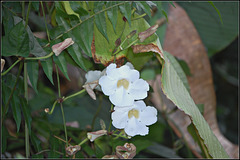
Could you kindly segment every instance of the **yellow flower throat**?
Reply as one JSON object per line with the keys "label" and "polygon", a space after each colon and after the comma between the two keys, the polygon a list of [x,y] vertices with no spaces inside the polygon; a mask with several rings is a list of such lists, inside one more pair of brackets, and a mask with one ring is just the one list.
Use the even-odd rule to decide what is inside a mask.
{"label": "yellow flower throat", "polygon": [[118,79],[117,86],[118,88],[122,86],[126,89],[128,89],[129,85],[129,84],[128,80],[124,79],[120,79],[119,81]]}
{"label": "yellow flower throat", "polygon": [[128,116],[129,120],[133,115],[137,120],[139,117],[139,111],[134,109],[133,109],[128,112]]}

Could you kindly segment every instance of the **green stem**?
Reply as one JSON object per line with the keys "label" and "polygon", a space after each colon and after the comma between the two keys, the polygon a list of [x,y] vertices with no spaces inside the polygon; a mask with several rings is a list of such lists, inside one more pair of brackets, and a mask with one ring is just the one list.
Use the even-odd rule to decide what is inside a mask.
{"label": "green stem", "polygon": [[[104,9],[94,14],[82,21],[71,28],[58,36],[52,40],[55,40],[61,38],[63,35],[69,32],[74,29],[80,25],[84,22],[90,19],[99,14],[103,12],[105,12],[105,11],[110,9],[124,4],[125,3],[127,2],[121,2],[123,3],[119,3]],[[44,48],[48,46],[49,45],[51,44],[49,43],[44,46],[42,47]]]}
{"label": "green stem", "polygon": [[19,16],[9,8],[3,4],[1,5],[10,11],[10,12],[16,16]]}
{"label": "green stem", "polygon": [[22,5],[22,19],[25,20],[25,2],[23,0]]}
{"label": "green stem", "polygon": [[63,99],[63,101],[66,101],[68,99],[81,94],[82,93],[86,91],[87,90],[83,89],[82,90],[78,92],[66,97],[66,98]]}
{"label": "green stem", "polygon": [[8,109],[10,101],[12,97],[16,87],[18,80],[20,76],[21,70],[22,72],[23,63],[20,63],[20,64],[17,76],[16,81],[12,90],[11,91],[10,95],[7,102],[4,107],[4,110],[2,116],[2,123],[4,119],[4,117]]}
{"label": "green stem", "polygon": [[21,59],[18,59],[13,65],[8,68],[5,72],[1,73],[1,76],[3,76],[9,72],[15,65],[21,61]]}
{"label": "green stem", "polygon": [[29,2],[28,7],[26,18],[25,27],[26,28],[28,24],[29,15],[31,7],[31,2]]}
{"label": "green stem", "polygon": [[51,53],[45,56],[41,57],[28,57],[24,59],[26,60],[38,60],[45,59],[51,57],[54,53],[52,51]]}
{"label": "green stem", "polygon": [[[138,38],[135,40],[126,47],[125,48],[121,48],[119,47],[120,50],[116,53],[112,55],[115,56],[116,55],[122,51],[129,48],[130,47],[134,44],[140,39]],[[125,40],[124,39],[124,41],[125,41]]]}
{"label": "green stem", "polygon": [[128,137],[118,134],[111,134],[117,137],[114,138],[114,140],[120,137],[127,139],[128,139]]}
{"label": "green stem", "polygon": [[78,144],[80,146],[89,140],[88,138],[85,138],[83,141]]}
{"label": "green stem", "polygon": [[[65,119],[64,112],[63,108],[62,103],[60,103],[62,115],[64,128],[65,134],[66,145],[68,146],[68,141],[67,134],[66,123]],[[61,98],[61,95],[60,82],[59,76],[58,69],[57,65],[55,63],[57,77],[58,89],[59,98]]]}
{"label": "green stem", "polygon": [[[30,149],[29,140],[29,136],[27,124],[26,119],[25,121],[25,140],[26,158],[29,158],[30,154]],[[24,92],[25,98],[27,102],[28,105],[28,91],[27,76],[27,63],[24,63]]]}
{"label": "green stem", "polygon": [[43,8],[43,3],[44,2],[40,1],[43,14],[44,18],[46,31],[47,33],[48,40],[50,43],[49,29],[48,31],[47,23],[45,15],[44,6]]}
{"label": "green stem", "polygon": [[101,94],[100,99],[100,103],[96,112],[92,121],[91,128],[93,131],[94,127],[95,121],[102,107],[102,102],[103,98]]}
{"label": "green stem", "polygon": [[[109,125],[108,132],[110,132],[112,123],[112,120],[111,120]],[[110,111],[114,110],[113,109],[113,104],[111,104],[111,108]]]}
{"label": "green stem", "polygon": [[[82,89],[82,90],[65,98],[64,97],[62,102],[66,101],[68,99],[78,95],[84,92],[85,90],[86,89]],[[50,112],[48,112],[48,114],[52,114],[58,101],[56,99],[55,101]]]}
{"label": "green stem", "polygon": [[147,15],[146,13],[143,14],[137,17],[132,19],[131,21],[133,21],[141,18]]}

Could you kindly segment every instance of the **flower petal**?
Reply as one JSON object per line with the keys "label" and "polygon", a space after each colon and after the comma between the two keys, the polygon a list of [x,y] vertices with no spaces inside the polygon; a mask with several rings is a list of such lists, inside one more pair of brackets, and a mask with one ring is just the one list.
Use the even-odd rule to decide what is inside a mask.
{"label": "flower petal", "polygon": [[144,109],[145,110],[140,111],[140,118],[139,118],[142,123],[146,125],[150,125],[156,123],[157,121],[157,112],[156,108],[148,106]]}
{"label": "flower petal", "polygon": [[123,87],[122,85],[120,88],[117,88],[115,93],[110,95],[109,98],[110,100],[114,105],[122,107],[123,106],[129,106],[133,105],[134,101],[133,97],[129,94],[126,91]]}
{"label": "flower petal", "polygon": [[147,127],[142,123],[137,120],[138,119],[132,118],[130,119],[129,119],[128,123],[124,130],[125,130],[126,134],[130,136],[141,135],[143,136],[148,134],[149,130],[148,127]]}
{"label": "flower petal", "polygon": [[140,111],[145,109],[146,107],[146,105],[144,101],[143,100],[139,100],[134,102],[134,106],[132,106]]}
{"label": "flower petal", "polygon": [[129,71],[128,72],[128,78],[131,83],[133,83],[137,80],[138,80],[140,76],[139,71],[138,71],[134,69]]}
{"label": "flower petal", "polygon": [[91,82],[95,81],[99,79],[101,74],[101,71],[95,70],[93,71],[92,70],[88,71],[85,75],[86,80],[85,84]]}
{"label": "flower petal", "polygon": [[130,90],[129,88],[129,92],[134,98],[134,99],[138,100],[136,99],[143,99],[147,97],[147,91],[149,91],[149,85],[146,81],[142,79],[139,79],[137,80],[132,84]]}
{"label": "flower petal", "polygon": [[108,76],[103,76],[99,79],[99,83],[101,86],[102,90],[105,95],[110,95],[115,93],[117,91],[115,91],[117,87],[117,83],[116,85],[117,82],[115,80],[111,80]]}
{"label": "flower petal", "polygon": [[115,110],[111,115],[112,121],[113,119],[112,123],[115,128],[121,129],[125,128],[126,124],[127,124],[127,120],[128,112],[124,112],[126,111],[124,110],[118,109],[120,110]]}

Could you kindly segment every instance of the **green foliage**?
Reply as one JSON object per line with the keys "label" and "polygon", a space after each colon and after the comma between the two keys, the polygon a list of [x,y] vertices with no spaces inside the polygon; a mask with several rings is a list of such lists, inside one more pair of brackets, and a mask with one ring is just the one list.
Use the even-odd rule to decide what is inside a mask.
{"label": "green foliage", "polygon": [[227,158],[229,157],[224,149],[216,137],[203,117],[200,112],[196,105],[192,99],[183,82],[181,78],[177,72],[176,69],[169,60],[174,59],[174,57],[168,53],[164,51],[164,56],[165,60],[164,65],[162,69],[162,87],[163,91],[166,95],[175,105],[186,113],[186,114],[190,116],[193,123],[198,131],[200,136],[204,141],[209,151],[209,154],[214,158],[223,158],[223,157]]}
{"label": "green foliage", "polygon": [[28,76],[33,88],[34,89],[37,94],[38,92],[37,88],[38,76],[38,70],[39,68],[38,61],[30,61],[28,62],[27,63],[27,70]]}
{"label": "green foliage", "polygon": [[30,108],[28,106],[26,100],[22,98],[21,100],[20,98],[21,104],[21,106],[25,121],[27,125],[29,134],[31,137],[31,124],[32,120]]}
{"label": "green foliage", "polygon": [[53,65],[52,58],[49,58],[43,61],[41,61],[41,64],[43,68],[44,72],[52,84],[54,85],[53,82],[52,73],[53,75]]}
{"label": "green foliage", "polygon": [[221,13],[223,25],[221,22],[221,20],[219,17],[218,12],[215,11],[213,7],[205,2],[196,2],[188,3],[178,2],[179,5],[184,8],[188,15],[190,17],[194,24],[200,36],[203,43],[207,49],[208,55],[210,57],[222,50],[231,43],[232,43],[234,39],[238,36],[238,13],[239,7],[238,9],[239,2],[214,2],[215,7],[218,8],[219,12]]}

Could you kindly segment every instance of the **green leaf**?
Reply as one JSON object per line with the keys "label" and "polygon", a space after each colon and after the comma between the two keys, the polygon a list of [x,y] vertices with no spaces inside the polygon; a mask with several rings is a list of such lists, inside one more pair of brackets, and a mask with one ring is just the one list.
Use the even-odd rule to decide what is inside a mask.
{"label": "green leaf", "polygon": [[135,3],[140,6],[144,11],[146,13],[147,13],[148,16],[151,17],[151,10],[148,4],[147,3],[142,1],[143,2],[140,1]]}
{"label": "green leaf", "polygon": [[120,5],[119,7],[122,14],[124,15],[128,22],[131,27],[131,2],[127,2],[125,3],[123,4],[125,5]]}
{"label": "green leaf", "polygon": [[13,114],[14,119],[16,123],[17,128],[17,132],[19,132],[21,121],[21,115],[20,102],[19,97],[15,94],[14,93],[12,98],[11,105],[11,106]]}
{"label": "green leaf", "polygon": [[60,3],[64,4],[63,5],[67,14],[70,15],[74,15],[78,17],[80,20],[80,16],[78,14],[74,12],[70,5],[69,1],[64,1]]}
{"label": "green leaf", "polygon": [[36,136],[34,132],[33,131],[30,137],[31,141],[31,142],[33,145],[36,152],[40,152],[42,150],[41,143],[37,136]]}
{"label": "green leaf", "polygon": [[167,158],[182,158],[180,157],[175,153],[177,152],[172,149],[157,143],[154,143],[154,144],[148,147],[147,150],[148,150],[153,153],[159,156]]}
{"label": "green leaf", "polygon": [[65,59],[63,53],[58,56],[53,55],[53,59],[54,61],[57,65],[66,78],[70,81],[70,80],[67,73],[67,64]]}
{"label": "green leaf", "polygon": [[184,84],[181,78],[170,60],[175,58],[173,56],[166,52],[162,52],[164,53],[164,60],[165,58],[164,64],[162,68],[162,88],[165,95],[181,110],[190,117],[193,123],[198,131],[200,136],[203,140],[209,151],[209,154],[214,158],[229,158],[229,157],[221,144],[213,133],[211,129],[194,102]]}
{"label": "green leaf", "polygon": [[37,88],[38,76],[38,67],[39,69],[38,61],[28,61],[27,64],[27,70],[28,76],[33,88],[34,89],[37,94],[38,92]]}
{"label": "green leaf", "polygon": [[208,55],[210,57],[224,49],[236,39],[239,33],[238,31],[239,27],[238,25],[239,21],[238,15],[239,9],[239,2],[214,2],[214,3],[217,9],[218,8],[221,13],[223,23],[222,25],[220,19],[219,21],[219,16],[217,12],[213,10],[212,6],[207,2],[196,2],[192,3],[182,2],[178,2],[179,5],[184,8],[197,30],[204,45],[207,49]]}
{"label": "green leaf", "polygon": [[7,9],[4,7],[3,8],[3,13],[2,11],[3,15],[2,20],[3,20],[4,32],[6,36],[14,25],[13,16],[11,12]]}
{"label": "green leaf", "polygon": [[196,104],[199,110],[202,115],[204,114],[204,104]]}
{"label": "green leaf", "polygon": [[[30,53],[37,57],[41,57],[47,55],[47,54],[43,48],[41,46],[33,34],[29,26],[28,25],[26,29],[28,34],[29,39],[29,43]],[[22,18],[15,16],[14,17],[14,24],[16,24],[20,22],[21,20],[22,22]],[[24,26],[25,25],[25,21],[23,21]]]}
{"label": "green leaf", "polygon": [[54,85],[52,76],[53,72],[53,67],[52,58],[48,58],[48,59],[41,61],[41,64],[43,68],[45,74],[53,85]]}
{"label": "green leaf", "polygon": [[144,69],[141,73],[141,78],[145,80],[153,80],[154,79],[156,75],[154,69]]}
{"label": "green leaf", "polygon": [[34,10],[38,12],[39,10],[39,2],[31,2],[31,4],[34,9]]}
{"label": "green leaf", "polygon": [[3,38],[3,53],[2,51],[3,56],[20,56],[27,57],[29,54],[29,49],[30,51],[29,44],[29,38],[24,26],[23,21],[22,21],[18,23],[10,30],[10,31],[8,35]]}
{"label": "green leaf", "polygon": [[[95,16],[95,24],[101,34],[105,37],[108,42],[109,42],[109,39],[107,33],[107,27],[105,15],[105,12],[101,12],[103,13],[100,13],[96,15]],[[96,7],[100,9],[98,10],[102,10],[104,8],[100,8],[103,6],[101,5],[99,5]]]}
{"label": "green leaf", "polygon": [[188,76],[192,76],[191,71],[190,73],[190,69],[185,61],[177,58],[178,57],[175,57],[181,67],[186,75]]}
{"label": "green leaf", "polygon": [[20,98],[22,110],[24,117],[24,118],[28,128],[29,134],[31,137],[31,121],[32,123],[31,113],[30,109],[27,104],[26,99],[21,98],[21,100]]}
{"label": "green leaf", "polygon": [[81,2],[77,2],[69,1],[71,7],[73,11],[79,15],[82,20],[81,16],[85,16],[88,15],[88,12],[81,6]]}
{"label": "green leaf", "polygon": [[[71,37],[75,43],[71,46],[68,47],[67,50],[74,60],[82,69],[86,71],[86,62],[84,61],[84,57],[82,56],[81,51],[79,47],[80,46],[83,51],[87,54],[91,56],[91,44],[93,33],[93,28],[90,32],[91,26],[92,28],[92,23],[87,21],[88,22],[85,22],[71,32],[68,32],[67,35],[64,35],[64,38]],[[57,11],[56,18],[56,20],[59,26],[63,27],[66,30],[70,29],[70,25],[68,23],[64,18],[60,16],[60,11]]]}
{"label": "green leaf", "polygon": [[214,8],[217,12],[218,14],[222,24],[223,24],[223,23],[220,11],[219,11],[217,7],[216,9],[216,7],[212,1],[208,1]]}
{"label": "green leaf", "polygon": [[[119,8],[116,7],[112,8],[108,10],[107,11],[107,15],[112,24],[114,30],[116,33],[116,28],[118,13],[118,9]],[[118,3],[110,1],[109,1],[108,1],[106,5],[106,8],[110,7]]]}
{"label": "green leaf", "polygon": [[[92,57],[91,48],[91,46],[93,38],[93,23],[92,19],[90,19],[84,22],[74,30],[73,29],[74,40],[84,52],[86,54],[90,57]],[[83,64],[82,60],[79,60],[79,62]],[[75,52],[78,53],[82,53],[80,52]],[[80,54],[79,54],[79,55],[83,56]],[[77,54],[76,56],[78,56]],[[83,59],[82,57],[81,59]]]}
{"label": "green leaf", "polygon": [[6,150],[7,146],[7,139],[9,135],[7,130],[5,126],[3,124],[2,126],[2,130],[1,134],[2,132],[1,136],[2,134],[1,140],[2,144],[1,145],[1,150],[3,154]]}
{"label": "green leaf", "polygon": [[162,13],[165,17],[168,23],[168,17],[166,11],[162,9]]}
{"label": "green leaf", "polygon": [[[172,56],[168,56],[168,60],[171,64],[172,66],[175,70],[178,75],[186,88],[188,91],[189,93],[190,89],[187,78],[183,70],[176,59]],[[168,52],[167,55],[170,55]]]}
{"label": "green leaf", "polygon": [[[98,30],[95,25],[94,27],[95,43],[95,53],[91,53],[94,55],[94,60],[100,62],[105,65],[114,60],[114,56],[112,56],[112,53],[115,47],[115,43],[114,43],[121,35],[121,41],[123,41],[129,33],[133,31],[133,30],[137,30],[138,33],[136,34],[128,41],[121,47],[125,47],[131,42],[137,38],[137,34],[140,32],[147,30],[150,26],[143,18],[133,21],[131,27],[130,27],[128,23],[125,23],[125,29],[124,29],[123,16],[119,11],[118,13],[116,29],[116,32],[114,32],[111,22],[107,18],[106,21],[108,30],[109,38],[109,44],[106,40]],[[141,53],[135,54],[132,52],[132,48],[131,47],[128,49],[124,50],[116,55],[116,59],[122,58],[123,57],[127,57],[128,60],[133,64],[136,69],[141,69],[142,66],[151,58],[153,54],[151,52],[149,53],[143,54]],[[153,35],[146,39],[144,42],[140,43],[135,43],[138,44],[147,44],[151,43],[155,44],[158,40],[156,34],[153,34]],[[138,61],[140,60],[141,62]]]}

